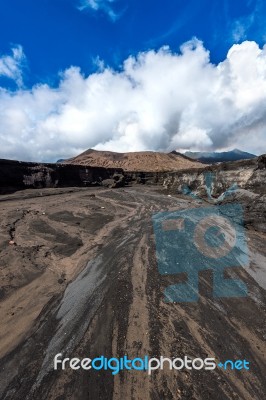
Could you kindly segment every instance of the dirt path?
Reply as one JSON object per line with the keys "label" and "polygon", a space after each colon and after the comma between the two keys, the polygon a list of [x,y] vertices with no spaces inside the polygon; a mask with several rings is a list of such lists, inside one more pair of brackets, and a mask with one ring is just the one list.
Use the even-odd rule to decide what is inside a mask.
{"label": "dirt path", "polygon": [[[242,268],[235,272],[249,288],[249,296],[239,299],[227,298],[215,299],[211,296],[212,278],[206,271],[200,274],[200,297],[197,303],[165,303],[163,291],[166,287],[179,281],[179,276],[163,276],[159,274],[156,257],[152,215],[156,212],[206,207],[206,204],[176,196],[169,197],[153,188],[139,187],[114,190],[92,189],[60,189],[30,190],[0,197],[0,255],[1,291],[0,316],[1,320],[0,339],[1,368],[0,373],[0,398],[9,400],[32,399],[114,400],[171,399],[263,400],[266,391],[265,340],[265,290],[263,277],[265,273],[265,234],[251,230],[246,232],[252,252],[252,269]],[[197,370],[170,371],[166,369],[154,371],[150,377],[146,371],[122,371],[114,377],[110,371],[53,371],[53,358],[59,352],[68,357],[91,358],[103,355],[109,358],[127,356],[131,358],[148,356],[153,357],[214,357],[218,360],[245,359],[250,362],[251,371]],[[8,244],[11,239],[15,244]]]}

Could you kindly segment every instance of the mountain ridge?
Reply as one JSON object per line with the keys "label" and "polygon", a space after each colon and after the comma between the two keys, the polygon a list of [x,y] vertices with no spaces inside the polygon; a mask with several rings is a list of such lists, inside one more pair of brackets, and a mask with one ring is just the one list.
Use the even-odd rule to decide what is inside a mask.
{"label": "mountain ridge", "polygon": [[170,153],[156,152],[149,151],[121,153],[108,151],[101,151],[89,149],[79,155],[70,159],[62,161],[65,164],[74,164],[92,166],[99,166],[107,168],[121,168],[125,171],[148,172],[156,172],[173,171],[190,168],[198,168],[202,166],[202,163],[191,159],[184,155],[175,151]]}
{"label": "mountain ridge", "polygon": [[221,162],[234,161],[257,158],[257,156],[251,153],[245,152],[238,149],[234,149],[229,151],[223,152],[192,152],[188,151],[183,154],[191,159],[199,161],[203,163],[210,164]]}

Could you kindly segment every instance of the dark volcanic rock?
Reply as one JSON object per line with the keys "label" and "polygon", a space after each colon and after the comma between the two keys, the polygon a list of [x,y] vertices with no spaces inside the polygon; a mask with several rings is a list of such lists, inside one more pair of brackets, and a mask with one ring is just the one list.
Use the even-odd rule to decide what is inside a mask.
{"label": "dark volcanic rock", "polygon": [[124,175],[122,174],[120,174],[116,173],[115,175],[114,173],[113,179],[114,181],[113,188],[117,188],[125,186],[126,180]]}
{"label": "dark volcanic rock", "polygon": [[103,180],[112,178],[116,172],[117,173],[122,176],[124,172],[120,169],[93,167],[89,167],[76,165],[58,164],[45,164],[31,163],[8,160],[0,160],[0,194],[11,192],[22,189],[31,188],[43,188],[64,187],[97,186],[102,185]]}
{"label": "dark volcanic rock", "polygon": [[263,155],[258,158],[258,169],[265,169],[266,167],[266,154]]}
{"label": "dark volcanic rock", "polygon": [[126,183],[126,180],[124,175],[122,174],[116,174],[118,173],[114,174],[112,178],[103,180],[102,183],[103,186],[106,187],[111,188],[115,188],[124,187]]}

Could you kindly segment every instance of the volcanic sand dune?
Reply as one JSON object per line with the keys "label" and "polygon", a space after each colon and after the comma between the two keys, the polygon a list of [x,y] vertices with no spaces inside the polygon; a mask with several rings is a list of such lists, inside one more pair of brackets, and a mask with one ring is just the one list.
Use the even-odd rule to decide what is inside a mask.
{"label": "volcanic sand dune", "polygon": [[125,171],[139,171],[144,172],[173,171],[190,168],[198,168],[202,166],[206,166],[197,161],[189,159],[188,157],[176,152],[169,153],[151,152],[152,151],[138,152],[120,153],[105,151],[98,151],[90,149],[75,157],[64,161],[64,163],[71,164],[85,165],[98,167],[113,168],[121,168]]}
{"label": "volcanic sand dune", "polygon": [[[1,305],[0,312],[1,324],[0,397],[4,400],[38,399],[42,400],[85,399],[93,400],[170,399],[262,400],[266,393],[265,370],[265,291],[261,286],[261,274],[265,273],[265,233],[250,229],[246,232],[253,255],[251,270],[240,268],[235,272],[248,286],[250,296],[239,299],[228,298],[218,299],[212,298],[212,278],[207,272],[200,275],[200,300],[195,303],[165,303],[163,293],[164,287],[181,281],[179,276],[160,276],[157,267],[152,219],[153,212],[203,207],[207,205],[181,196],[169,197],[156,189],[143,186],[114,191],[100,188],[28,190],[1,197],[0,207],[1,223],[0,237]],[[151,376],[142,371],[124,371],[114,377],[110,371],[53,371],[53,358],[57,352],[69,357],[121,357],[127,354],[129,358],[149,356],[182,357],[215,357],[219,360],[234,359],[247,359],[250,363],[250,371],[225,371],[218,369],[211,371],[171,371],[167,369],[154,371]],[[11,239],[16,244],[8,244]]]}

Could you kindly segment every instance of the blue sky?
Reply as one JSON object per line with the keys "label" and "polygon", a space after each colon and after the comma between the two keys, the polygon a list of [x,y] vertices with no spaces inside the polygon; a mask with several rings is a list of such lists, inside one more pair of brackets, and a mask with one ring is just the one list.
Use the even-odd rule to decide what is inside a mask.
{"label": "blue sky", "polygon": [[25,72],[25,84],[29,86],[34,83],[47,81],[51,83],[57,79],[58,71],[63,70],[73,65],[78,65],[85,74],[95,70],[94,62],[98,57],[107,64],[115,68],[119,68],[120,64],[130,55],[153,48],[157,49],[164,45],[169,45],[173,51],[177,51],[180,45],[195,36],[202,40],[211,53],[211,61],[216,62],[223,60],[232,44],[244,39],[253,40],[260,44],[265,43],[266,29],[266,2],[250,0],[185,0],[121,0],[110,2],[106,0],[94,0],[82,2],[78,0],[45,0],[39,1],[27,0],[0,1],[0,54],[7,54],[13,44],[22,45],[28,61],[28,68]]}
{"label": "blue sky", "polygon": [[[40,0],[13,0],[12,2],[0,1],[0,116],[3,122],[0,126],[0,139],[2,143],[1,157],[50,160],[70,156],[89,147],[122,150],[131,150],[130,140],[135,134],[139,139],[136,150],[169,150],[173,145],[182,150],[192,149],[194,140],[188,138],[200,137],[195,149],[225,149],[238,144],[237,140],[230,140],[229,130],[241,130],[238,136],[247,135],[248,129],[264,140],[264,116],[257,112],[260,118],[256,121],[254,108],[258,102],[263,109],[265,98],[259,89],[253,93],[254,103],[242,102],[232,93],[236,83],[231,82],[231,100],[237,108],[242,107],[238,121],[228,115],[228,132],[214,122],[197,117],[193,123],[185,123],[193,104],[198,108],[198,101],[195,97],[196,90],[186,108],[174,110],[157,125],[166,132],[151,139],[154,125],[141,117],[141,112],[132,105],[130,109],[121,111],[120,103],[116,98],[115,79],[127,76],[128,82],[137,81],[131,87],[133,100],[133,87],[140,86],[139,77],[149,67],[152,75],[161,61],[165,62],[165,72],[173,70],[177,58],[182,54],[182,63],[190,65],[191,82],[187,78],[188,86],[195,87],[194,75],[201,79],[194,62],[179,49],[183,44],[189,42],[192,56],[199,62],[207,57],[202,74],[221,64],[215,72],[220,78],[213,77],[211,71],[206,80],[206,91],[211,79],[224,82],[230,78],[221,75],[228,63],[239,74],[243,74],[235,64],[245,56],[227,58],[230,49],[239,43],[239,55],[248,51],[257,63],[253,82],[250,87],[260,86],[263,75],[260,70],[261,59],[265,52],[263,47],[266,41],[266,2],[262,0],[163,0]],[[78,96],[73,87],[80,85],[79,93],[89,87],[97,77],[98,86],[106,79],[105,87],[114,85],[113,97],[109,99],[108,108],[98,107],[90,114],[91,104],[85,104],[84,98],[80,100],[84,107],[84,113],[78,119],[77,126],[84,120],[84,133],[74,141],[70,133],[62,128],[71,118],[79,108],[71,96]],[[99,128],[97,124],[91,133],[87,126],[93,126],[88,119],[89,114],[109,117],[111,103],[114,110],[108,125]],[[124,61],[134,59],[139,73],[136,77],[126,69]],[[20,145],[20,137],[30,141],[34,150],[34,155]],[[248,137],[244,149],[255,152],[259,151]],[[246,109],[252,110],[250,125],[244,122]],[[106,91],[100,101],[103,106],[110,93],[101,86],[101,92]],[[141,84],[144,91],[148,88],[149,73]],[[167,82],[161,90],[161,97],[170,96],[170,91],[166,94]],[[55,144],[63,143],[61,151],[53,151]],[[223,98],[223,106],[217,104],[216,109],[228,109]],[[112,84],[107,80],[108,70],[112,76]],[[112,132],[111,137],[104,135],[104,129]],[[158,80],[159,72],[154,78],[152,89]],[[235,81],[239,82],[243,77],[234,76]],[[257,47],[248,46],[244,43],[255,43]],[[169,47],[167,51],[161,51],[164,45]],[[153,113],[160,104],[153,105]],[[13,123],[7,122],[12,114]],[[252,89],[245,88],[245,95]],[[10,140],[10,131],[15,136]],[[50,129],[48,137],[45,129]],[[178,140],[171,139],[178,135]],[[95,135],[101,138],[98,142]],[[149,63],[153,53],[153,61]]]}

